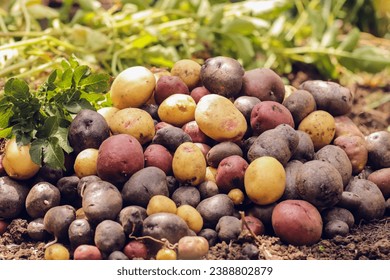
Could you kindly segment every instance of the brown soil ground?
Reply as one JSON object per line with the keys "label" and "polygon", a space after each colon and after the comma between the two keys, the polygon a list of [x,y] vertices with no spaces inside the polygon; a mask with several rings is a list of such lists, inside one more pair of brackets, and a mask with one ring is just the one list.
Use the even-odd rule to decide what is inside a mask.
{"label": "brown soil ground", "polygon": [[[390,259],[390,215],[389,211],[384,219],[366,224],[355,225],[347,236],[337,236],[332,239],[324,239],[312,246],[295,246],[283,244],[279,238],[270,235],[266,235],[254,237],[249,235],[240,237],[237,241],[227,244],[223,242],[211,248],[206,258],[212,260],[231,259],[272,259],[301,260],[316,259],[345,260]],[[386,130],[390,123],[390,101],[372,109],[368,109],[368,105],[386,95],[390,94],[390,87],[388,83],[385,87],[373,89],[361,86],[354,88],[355,96],[355,105],[350,116],[365,135],[375,131]],[[0,259],[10,260],[15,259],[44,259],[44,242],[32,242],[27,235],[27,220],[17,219],[10,223],[6,231],[0,238]],[[296,85],[309,78],[301,72],[293,78],[291,83]]]}

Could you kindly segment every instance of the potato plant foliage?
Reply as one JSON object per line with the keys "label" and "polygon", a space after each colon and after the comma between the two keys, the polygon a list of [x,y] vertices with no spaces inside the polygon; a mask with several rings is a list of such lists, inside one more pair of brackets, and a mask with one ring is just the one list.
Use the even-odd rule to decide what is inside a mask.
{"label": "potato plant foliage", "polygon": [[104,73],[92,73],[88,66],[79,64],[76,57],[72,56],[69,61],[65,60],[61,63],[62,69],[56,69],[48,76],[47,80],[36,89],[30,89],[27,83],[22,79],[12,78],[7,81],[4,88],[4,94],[0,98],[0,138],[9,138],[14,135],[18,144],[23,145],[31,144],[30,155],[33,161],[39,165],[46,165],[55,169],[65,169],[64,164],[65,153],[71,153],[73,149],[68,142],[68,127],[72,120],[72,115],[76,114],[82,109],[90,109],[94,110],[97,103],[105,100],[104,92],[108,91],[109,83],[109,75]]}

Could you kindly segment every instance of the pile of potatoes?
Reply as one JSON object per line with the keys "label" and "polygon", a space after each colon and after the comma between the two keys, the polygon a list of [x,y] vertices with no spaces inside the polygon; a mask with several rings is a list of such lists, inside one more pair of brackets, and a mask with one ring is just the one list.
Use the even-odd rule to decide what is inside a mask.
{"label": "pile of potatoes", "polygon": [[[390,203],[390,132],[380,131],[364,136],[348,116],[353,104],[353,92],[337,83],[318,80],[306,81],[297,88],[284,85],[282,79],[270,69],[256,69],[245,71],[236,59],[221,56],[208,59],[203,65],[191,60],[179,60],[171,70],[150,70],[142,66],[134,66],[123,71],[113,81],[110,92],[113,106],[95,111],[84,109],[75,116],[69,128],[69,142],[75,151],[65,159],[66,171],[37,166],[29,158],[29,146],[17,146],[14,139],[9,140],[1,158],[0,199],[0,215],[2,227],[14,218],[28,217],[28,234],[32,239],[49,242],[45,255],[46,259],[199,259],[206,255],[210,247],[219,242],[231,242],[248,233],[258,235],[266,234],[278,236],[286,244],[311,245],[323,238],[346,235],[354,224],[383,218]],[[246,249],[249,258],[258,258]]]}

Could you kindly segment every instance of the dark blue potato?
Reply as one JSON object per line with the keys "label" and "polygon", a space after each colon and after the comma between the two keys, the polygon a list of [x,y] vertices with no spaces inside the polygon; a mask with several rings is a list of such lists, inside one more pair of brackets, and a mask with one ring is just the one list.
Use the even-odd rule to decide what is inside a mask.
{"label": "dark blue potato", "polygon": [[69,133],[68,137],[70,145],[74,150],[74,152],[78,153],[85,149],[89,148],[93,148],[98,149],[102,142],[110,136],[110,130],[108,125],[106,121],[103,116],[95,111],[87,109],[82,109],[76,116],[73,120],[69,127]]}

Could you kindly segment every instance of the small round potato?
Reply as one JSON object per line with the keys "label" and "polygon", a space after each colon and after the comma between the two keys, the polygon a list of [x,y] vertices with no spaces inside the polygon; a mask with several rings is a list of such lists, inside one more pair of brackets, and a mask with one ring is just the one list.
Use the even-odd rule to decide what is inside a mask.
{"label": "small round potato", "polygon": [[284,100],[282,104],[290,111],[294,120],[295,125],[298,126],[299,124],[307,115],[316,110],[316,105],[315,100],[312,94],[305,90],[296,90],[286,98]]}
{"label": "small round potato", "polygon": [[154,195],[150,200],[147,206],[146,211],[147,215],[149,216],[156,213],[162,213],[160,212],[171,213],[176,214],[177,209],[176,205],[174,201],[168,197],[163,195]]}
{"label": "small round potato", "polygon": [[196,233],[199,233],[203,227],[203,219],[199,212],[193,207],[190,205],[182,205],[177,208],[177,210],[176,214],[180,217],[187,223],[188,227]]}
{"label": "small round potato", "polygon": [[98,149],[91,148],[87,148],[89,149],[82,150],[76,157],[74,164],[74,170],[77,176],[80,178],[87,176],[93,175],[97,175],[97,167]]}
{"label": "small round potato", "polygon": [[180,93],[189,95],[189,90],[187,86],[182,80],[180,77],[176,76],[162,76],[162,77],[158,79],[154,93],[154,98],[157,104],[161,104],[165,99],[174,94]]}
{"label": "small round potato", "polygon": [[35,218],[39,218],[44,217],[45,213],[51,208],[60,204],[60,198],[61,200],[60,192],[57,187],[47,182],[39,182],[32,187],[29,192],[26,198],[25,207],[26,205],[26,210],[30,217]]}
{"label": "small round potato", "polygon": [[195,61],[194,60],[186,59],[181,59],[174,64],[171,70],[171,75],[180,77],[182,81],[186,84],[189,89],[191,90],[199,85],[200,81],[200,79],[201,65]]}
{"label": "small round potato", "polygon": [[111,89],[111,97],[114,107],[121,109],[132,107],[139,108],[149,100],[153,93],[156,83],[156,79],[154,75],[150,70],[145,67],[141,66],[133,66],[122,71],[115,79],[112,84]]}
{"label": "small round potato", "polygon": [[186,236],[181,238],[178,242],[178,259],[190,260],[193,259],[200,259],[208,253],[209,249],[209,244],[207,240],[203,237],[201,236]]}
{"label": "small round potato", "polygon": [[190,95],[186,94],[181,94],[177,93],[170,96],[165,99],[160,105],[158,109],[158,114],[161,121],[168,123],[172,125],[180,127],[189,122],[195,120],[195,113],[196,103]]}

